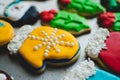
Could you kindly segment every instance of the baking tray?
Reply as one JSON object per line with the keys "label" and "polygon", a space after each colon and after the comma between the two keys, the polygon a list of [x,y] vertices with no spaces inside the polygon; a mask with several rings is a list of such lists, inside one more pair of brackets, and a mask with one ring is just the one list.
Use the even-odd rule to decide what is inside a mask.
{"label": "baking tray", "polygon": [[[70,70],[71,68],[76,66],[78,64],[85,59],[85,57],[84,48],[86,47],[88,40],[88,39],[91,35],[92,34],[97,30],[98,26],[96,22],[96,18],[91,18],[93,19],[87,19],[87,24],[91,27],[92,31],[88,34],[86,34],[76,37],[79,42],[81,46],[81,53],[79,59],[78,58],[77,62],[70,66],[64,67],[58,67],[58,68],[47,66],[47,67],[44,73],[40,74],[35,74],[30,72],[24,68],[25,67],[21,65],[17,58],[13,57],[9,55],[8,56],[8,51],[6,50],[0,50],[0,70],[4,70],[6,72],[10,75],[14,77],[14,80],[61,80],[66,73],[66,71]],[[59,10],[57,4],[57,0],[49,0],[45,1],[23,1],[23,3],[29,2],[28,3],[33,5],[36,6],[37,10],[40,12],[44,10],[48,10],[52,9]],[[41,24],[40,25],[40,20],[39,20],[32,26],[40,26]],[[17,31],[18,28],[15,28],[14,26],[14,30]]]}

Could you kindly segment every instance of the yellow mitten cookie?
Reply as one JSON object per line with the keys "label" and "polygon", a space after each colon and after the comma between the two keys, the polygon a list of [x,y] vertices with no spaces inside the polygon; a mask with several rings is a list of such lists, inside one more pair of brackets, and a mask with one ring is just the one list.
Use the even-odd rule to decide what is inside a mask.
{"label": "yellow mitten cookie", "polygon": [[10,41],[13,36],[14,31],[13,30],[12,26],[7,22],[2,20],[0,20],[0,46],[2,46],[6,44]]}
{"label": "yellow mitten cookie", "polygon": [[17,55],[21,56],[22,60],[24,60],[25,63],[29,65],[29,67],[33,67],[31,68],[37,71],[41,71],[40,72],[44,70],[46,66],[46,62],[53,65],[57,66],[61,66],[69,64],[75,62],[79,55],[80,47],[77,40],[76,40],[74,36],[70,34],[70,33],[60,29],[48,27],[47,26],[41,27],[37,27],[33,29],[32,28],[31,26],[27,25],[26,25],[20,29],[15,37],[11,41],[8,46],[8,48],[11,52],[15,53],[19,52],[19,54]]}

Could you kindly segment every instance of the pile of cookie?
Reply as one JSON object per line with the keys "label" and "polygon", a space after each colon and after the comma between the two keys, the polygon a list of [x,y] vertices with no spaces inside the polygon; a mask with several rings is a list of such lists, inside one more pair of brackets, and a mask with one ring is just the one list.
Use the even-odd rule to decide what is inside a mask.
{"label": "pile of cookie", "polygon": [[[44,70],[45,72],[46,64],[54,66],[64,66],[69,65],[75,62],[79,57],[82,53],[80,52],[81,50],[81,45],[78,40],[77,42],[76,36],[79,36],[86,33],[90,33],[92,29],[91,28],[86,22],[87,19],[97,17],[97,22],[100,28],[89,38],[88,43],[88,44],[85,49],[86,57],[89,59],[82,62],[75,67],[71,70],[66,73],[62,80],[98,80],[96,79],[103,80],[107,80],[105,79],[114,80],[120,80],[119,76],[120,74],[120,47],[119,49],[120,43],[119,44],[120,38],[120,22],[120,15],[119,11],[120,5],[120,1],[118,0],[103,0],[99,3],[95,2],[92,0],[58,0],[58,6],[61,10],[57,11],[53,9],[47,11],[47,10],[41,12],[37,11],[36,7],[31,5],[27,3],[22,3],[22,1],[18,0],[1,0],[0,3],[0,9],[1,7],[0,16],[0,47],[1,49],[4,45],[9,51],[10,55],[12,55],[20,60],[25,67],[33,72],[38,73],[42,73]],[[12,80],[12,79],[9,75],[2,71],[0,71],[0,80]],[[42,26],[35,27],[31,26],[40,18]],[[20,28],[15,34],[13,27],[15,26],[19,26]],[[95,63],[99,65],[101,69],[99,67],[99,69],[95,67]]]}

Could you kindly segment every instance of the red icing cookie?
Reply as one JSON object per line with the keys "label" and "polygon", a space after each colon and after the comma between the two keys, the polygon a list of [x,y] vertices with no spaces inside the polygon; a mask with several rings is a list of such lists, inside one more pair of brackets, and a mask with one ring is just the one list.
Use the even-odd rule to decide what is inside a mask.
{"label": "red icing cookie", "polygon": [[120,46],[119,48],[120,44],[120,32],[110,32],[106,29],[101,29],[103,28],[99,29],[98,30],[94,35],[93,33],[93,35],[89,40],[88,44],[86,48],[86,50],[87,56],[88,56],[98,63],[101,67],[107,70],[114,72],[118,74],[120,74]]}
{"label": "red icing cookie", "polygon": [[107,66],[112,70],[115,72],[120,73],[120,32],[111,32],[109,37],[106,39],[105,44],[106,42],[106,47],[109,49],[105,50],[102,50],[99,55],[100,59],[102,60],[105,65],[106,63],[106,67]]}

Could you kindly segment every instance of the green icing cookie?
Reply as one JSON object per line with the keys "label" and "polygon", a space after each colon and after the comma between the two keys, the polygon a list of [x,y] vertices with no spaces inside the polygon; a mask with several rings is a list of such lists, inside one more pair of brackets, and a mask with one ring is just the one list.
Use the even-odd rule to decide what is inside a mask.
{"label": "green icing cookie", "polygon": [[115,19],[112,29],[116,31],[120,31],[120,13],[114,13]]}
{"label": "green icing cookie", "polygon": [[75,9],[82,13],[96,14],[97,13],[105,11],[104,10],[104,9],[101,5],[90,0],[70,0],[72,1],[68,4],[67,8],[71,9]]}
{"label": "green icing cookie", "polygon": [[108,6],[110,10],[119,9],[120,8],[120,4],[117,3],[117,0],[109,0]]}
{"label": "green icing cookie", "polygon": [[55,28],[59,28],[69,31],[74,31],[78,32],[83,29],[89,29],[89,27],[90,26],[86,25],[85,20],[86,22],[85,18],[81,17],[78,15],[74,13],[70,13],[65,11],[59,11],[55,16],[50,22],[50,25]]}

